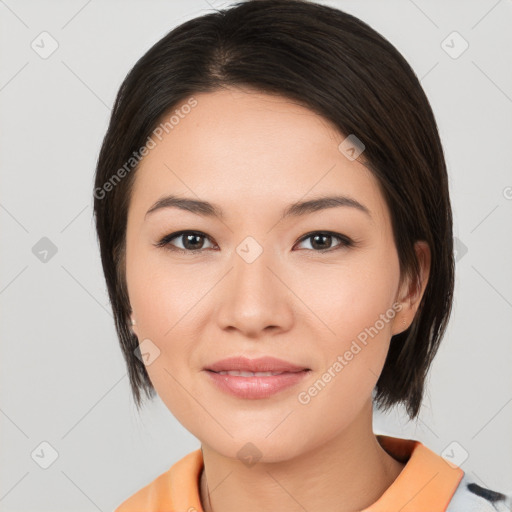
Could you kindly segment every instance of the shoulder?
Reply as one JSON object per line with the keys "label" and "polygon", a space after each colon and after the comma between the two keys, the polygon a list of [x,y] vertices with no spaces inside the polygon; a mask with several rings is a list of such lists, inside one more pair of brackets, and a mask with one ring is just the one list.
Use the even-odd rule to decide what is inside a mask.
{"label": "shoulder", "polygon": [[114,512],[136,512],[142,510],[152,510],[157,505],[159,505],[166,500],[166,491],[170,484],[170,468],[169,470],[161,474],[151,482],[134,493],[126,499],[116,508]]}
{"label": "shoulder", "polygon": [[501,492],[483,487],[470,479],[466,474],[464,474],[445,512],[512,512],[512,492]]}
{"label": "shoulder", "polygon": [[198,483],[199,474],[203,466],[202,451],[198,449],[188,454],[178,461],[167,470],[141,489],[136,492],[118,506],[114,512],[154,512],[162,510],[201,510]]}

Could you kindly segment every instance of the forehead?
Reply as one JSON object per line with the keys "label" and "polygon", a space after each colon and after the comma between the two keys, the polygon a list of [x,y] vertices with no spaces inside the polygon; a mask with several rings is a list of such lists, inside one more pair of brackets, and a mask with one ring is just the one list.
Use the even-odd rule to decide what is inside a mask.
{"label": "forehead", "polygon": [[377,217],[385,215],[383,200],[376,178],[360,161],[348,159],[337,147],[346,138],[328,120],[290,99],[249,89],[229,89],[206,93],[193,94],[196,104],[193,108],[181,109],[186,102],[176,106],[161,119],[164,124],[174,112],[173,122],[158,138],[152,137],[156,144],[143,159],[137,170],[132,199],[134,208],[140,208],[143,216],[154,202],[166,194],[179,194],[208,200],[221,205],[228,215],[232,210],[240,211],[240,205],[248,212],[261,213],[261,206],[276,205],[276,210],[298,200],[320,195],[343,194],[354,198],[368,207]]}

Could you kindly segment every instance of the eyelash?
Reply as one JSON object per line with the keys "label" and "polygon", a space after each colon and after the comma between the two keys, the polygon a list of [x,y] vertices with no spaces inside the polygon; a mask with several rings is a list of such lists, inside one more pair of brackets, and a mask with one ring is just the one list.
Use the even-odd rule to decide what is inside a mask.
{"label": "eyelash", "polygon": [[[171,241],[188,234],[206,238],[211,241],[210,237],[204,233],[197,231],[184,230],[184,231],[175,232],[167,235],[154,245],[159,248],[163,247],[170,251],[193,255],[204,251],[205,249],[188,250],[179,248],[172,246]],[[305,250],[321,253],[332,252],[339,249],[352,247],[356,245],[354,241],[343,235],[330,231],[315,231],[307,233],[296,242],[300,243],[316,235],[324,235],[339,239],[340,244],[332,248],[320,250],[308,249]]]}

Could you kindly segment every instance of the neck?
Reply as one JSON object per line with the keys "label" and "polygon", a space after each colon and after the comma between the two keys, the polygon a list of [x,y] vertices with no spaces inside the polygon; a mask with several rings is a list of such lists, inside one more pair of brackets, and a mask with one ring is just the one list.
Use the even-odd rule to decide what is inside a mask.
{"label": "neck", "polygon": [[380,445],[372,429],[372,412],[371,403],[364,410],[356,422],[333,438],[314,449],[288,460],[269,463],[261,461],[249,468],[239,461],[223,456],[208,446],[202,445],[204,465],[200,480],[201,503],[205,512],[237,512],[242,509],[246,512],[277,509],[299,512],[306,510],[321,510],[325,512],[353,512],[363,510],[376,501],[394,481],[404,466],[389,455]]}

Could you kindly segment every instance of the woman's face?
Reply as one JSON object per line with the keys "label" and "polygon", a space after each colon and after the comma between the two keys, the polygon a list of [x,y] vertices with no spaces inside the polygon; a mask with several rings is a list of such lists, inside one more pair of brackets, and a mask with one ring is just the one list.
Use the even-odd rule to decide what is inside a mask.
{"label": "woman's face", "polygon": [[[182,110],[178,120],[147,154],[136,173],[127,226],[126,279],[139,342],[147,362],[147,370],[158,395],[181,424],[202,442],[231,458],[249,441],[262,453],[262,461],[287,460],[330,440],[354,422],[368,402],[383,367],[392,334],[403,330],[396,302],[399,291],[399,262],[393,239],[389,212],[375,178],[359,161],[348,158],[337,146],[345,139],[327,120],[287,99],[254,91],[232,89],[195,95],[196,107]],[[253,388],[256,377],[215,377],[206,369],[219,360],[237,355],[253,359],[268,355],[309,370],[270,379],[295,383],[267,396],[231,394],[216,384],[223,379]],[[169,206],[148,212],[157,201],[170,195],[210,203],[222,210],[222,218]],[[299,209],[283,218],[283,213],[291,204],[333,195],[348,197],[362,206],[346,204],[317,209]],[[156,246],[165,236],[182,231],[197,233],[167,238],[167,245]],[[264,376],[259,378],[260,386],[266,387]]]}

